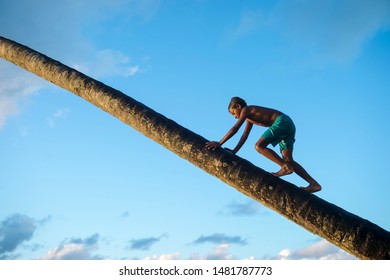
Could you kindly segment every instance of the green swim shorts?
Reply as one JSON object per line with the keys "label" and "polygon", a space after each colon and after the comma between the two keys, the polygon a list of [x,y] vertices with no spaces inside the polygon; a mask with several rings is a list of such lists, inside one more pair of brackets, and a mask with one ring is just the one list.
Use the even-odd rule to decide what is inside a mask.
{"label": "green swim shorts", "polygon": [[281,151],[282,151],[288,148],[293,149],[293,145],[295,141],[295,137],[296,129],[294,124],[290,117],[286,115],[281,115],[276,118],[274,123],[263,133],[262,138],[273,145],[275,147],[278,143]]}

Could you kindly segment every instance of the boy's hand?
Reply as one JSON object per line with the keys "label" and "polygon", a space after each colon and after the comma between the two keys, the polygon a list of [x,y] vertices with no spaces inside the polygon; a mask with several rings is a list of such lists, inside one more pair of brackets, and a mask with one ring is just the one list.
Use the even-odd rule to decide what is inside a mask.
{"label": "boy's hand", "polygon": [[213,151],[218,148],[222,146],[221,145],[220,143],[216,141],[211,141],[213,142],[207,142],[206,145],[207,148],[213,150]]}

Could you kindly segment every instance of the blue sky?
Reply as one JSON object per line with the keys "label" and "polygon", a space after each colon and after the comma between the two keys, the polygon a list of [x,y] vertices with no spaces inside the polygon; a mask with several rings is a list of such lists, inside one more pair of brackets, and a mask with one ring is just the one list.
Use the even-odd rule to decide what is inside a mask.
{"label": "blue sky", "polygon": [[[294,156],[324,188],[317,196],[390,230],[387,167],[390,150],[387,141],[390,136],[388,113],[390,109],[390,2],[385,0],[240,1],[196,0],[94,1],[0,0],[0,35],[24,44],[85,73],[121,91],[210,140],[220,140],[236,120],[226,111],[231,96],[241,96],[249,103],[275,108],[291,116],[297,127]],[[245,196],[183,160],[106,113],[75,96],[1,59],[0,69],[0,259],[347,259],[353,257]],[[268,171],[276,171],[279,167],[255,152],[254,145],[265,129],[256,126],[239,155]],[[284,178],[298,186],[306,183],[294,174]],[[231,148],[238,142],[239,133],[225,145]]]}

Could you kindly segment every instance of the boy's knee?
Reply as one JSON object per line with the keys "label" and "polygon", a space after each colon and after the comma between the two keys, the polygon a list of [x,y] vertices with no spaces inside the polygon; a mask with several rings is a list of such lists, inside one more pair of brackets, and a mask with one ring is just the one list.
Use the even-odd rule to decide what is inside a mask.
{"label": "boy's knee", "polygon": [[267,146],[265,146],[261,143],[256,143],[255,146],[256,151],[257,151],[262,154],[266,147]]}

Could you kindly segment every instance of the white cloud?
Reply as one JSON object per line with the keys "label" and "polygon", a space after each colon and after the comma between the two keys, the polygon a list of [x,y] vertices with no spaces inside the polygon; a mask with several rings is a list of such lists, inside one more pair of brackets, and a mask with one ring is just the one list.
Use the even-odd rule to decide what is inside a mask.
{"label": "white cloud", "polygon": [[44,260],[83,260],[100,259],[102,258],[96,255],[93,255],[93,252],[98,249],[98,245],[99,235],[95,234],[85,239],[75,238],[65,241],[59,246],[49,250],[47,254],[39,259]]}
{"label": "white cloud", "polygon": [[155,255],[146,257],[145,260],[180,260],[181,258],[181,254],[178,252],[170,254]]}
{"label": "white cloud", "polygon": [[205,256],[205,259],[208,260],[230,260],[235,259],[231,253],[229,251],[230,245],[226,243],[224,244],[222,244],[217,247],[213,249],[213,251]]}
{"label": "white cloud", "polygon": [[68,259],[81,260],[90,259],[90,253],[88,248],[87,248],[82,244],[76,244],[70,243],[72,244],[66,244],[60,247],[57,247],[53,249],[49,250],[48,254],[45,256],[40,259],[47,260],[70,260]]}
{"label": "white cloud", "polygon": [[325,240],[320,241],[302,249],[295,250],[285,249],[281,250],[278,255],[273,259],[286,260],[337,260],[356,259],[355,257],[349,254],[332,244]]}
{"label": "white cloud", "polygon": [[[26,0],[17,1],[9,0],[2,0],[0,14],[0,23],[2,36],[17,41],[66,64],[80,64],[79,68],[98,77],[113,76],[117,75],[127,77],[146,71],[140,65],[130,63],[129,57],[118,51],[112,50],[105,50],[97,51],[95,46],[85,36],[84,30],[93,24],[95,30],[107,20],[120,16],[126,19],[138,17],[150,20],[158,10],[161,0],[131,1],[112,0],[114,1],[96,0],[92,6],[89,0],[81,0],[77,1],[69,0],[56,1],[46,0],[38,0],[34,1]],[[0,129],[3,127],[8,117],[17,114],[20,110],[20,104],[29,100],[30,96],[44,86],[46,82],[25,71],[17,68],[4,61],[0,61]]]}
{"label": "white cloud", "polygon": [[4,126],[8,117],[19,114],[20,106],[27,101],[29,97],[45,86],[48,83],[43,80],[24,70],[20,69],[8,62],[0,60],[0,129]]}
{"label": "white cloud", "polygon": [[58,109],[52,116],[48,118],[48,124],[49,128],[53,128],[58,120],[62,119],[66,119],[68,116],[70,110],[69,108],[65,108],[63,109]]}
{"label": "white cloud", "polygon": [[[188,259],[193,260],[233,260],[237,259],[230,251],[230,244],[226,243],[222,243],[215,247],[209,252],[203,255],[196,253],[192,253],[189,257]],[[178,260],[183,259],[181,253],[179,252],[175,252],[177,253],[168,254],[154,255],[145,257],[144,259],[147,260]],[[253,260],[255,259],[252,255],[251,257],[246,257],[242,259],[249,260]]]}
{"label": "white cloud", "polygon": [[203,256],[199,256],[198,254],[194,254],[189,258],[192,260],[232,260],[237,259],[229,252],[230,246],[228,243],[223,243],[216,247],[210,252]]}
{"label": "white cloud", "polygon": [[137,64],[136,66],[132,66],[127,69],[127,74],[126,72],[125,76],[133,76],[137,73],[140,72],[140,68]]}

